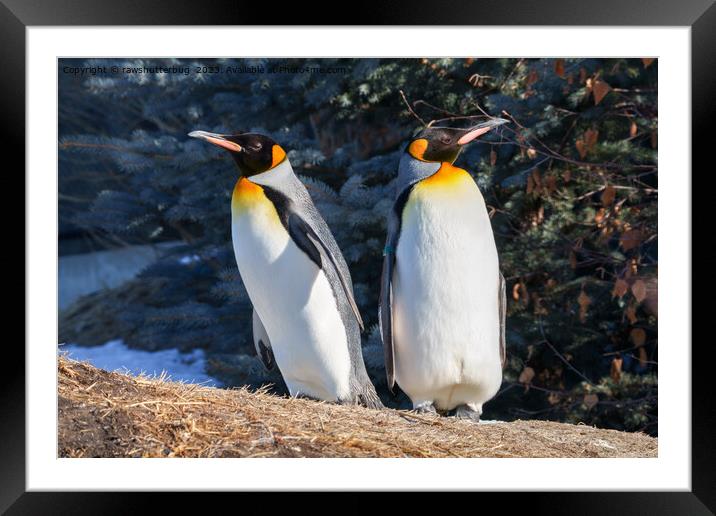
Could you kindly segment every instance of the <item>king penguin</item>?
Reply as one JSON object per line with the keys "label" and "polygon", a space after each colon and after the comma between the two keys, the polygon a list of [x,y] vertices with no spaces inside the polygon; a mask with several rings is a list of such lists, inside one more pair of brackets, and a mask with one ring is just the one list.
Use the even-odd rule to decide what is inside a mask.
{"label": "king penguin", "polygon": [[415,410],[422,412],[453,412],[458,417],[479,421],[483,404],[496,394],[501,384],[505,355],[505,282],[500,272],[496,246],[484,199],[477,185],[468,172],[453,165],[462,148],[506,120],[494,118],[467,129],[427,126],[416,134],[406,147],[399,164],[396,198],[388,220],[388,232],[384,254],[379,314],[388,383],[391,390],[396,382],[409,397]]}
{"label": "king penguin", "polygon": [[231,235],[237,266],[253,306],[253,335],[257,353],[267,368],[277,365],[291,395],[378,408],[381,403],[365,369],[361,348],[362,320],[354,299],[351,277],[346,263],[328,226],[315,207],[305,187],[295,174],[284,150],[268,136],[255,133],[220,134],[194,130],[189,136],[201,139],[228,150],[241,172],[231,198]]}

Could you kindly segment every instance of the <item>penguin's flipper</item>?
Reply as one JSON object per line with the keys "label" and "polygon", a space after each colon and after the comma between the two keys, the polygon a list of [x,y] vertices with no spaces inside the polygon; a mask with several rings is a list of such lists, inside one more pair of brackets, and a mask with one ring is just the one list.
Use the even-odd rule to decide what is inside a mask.
{"label": "penguin's flipper", "polygon": [[386,243],[383,254],[384,256],[381,280],[381,287],[379,303],[379,323],[384,350],[385,364],[388,387],[392,392],[395,384],[394,351],[392,320],[392,279],[395,263],[395,254],[400,233],[401,227],[402,213],[413,186],[408,186],[398,197],[388,218]]}
{"label": "penguin's flipper", "polygon": [[341,285],[354,314],[361,329],[364,329],[363,322],[354,298],[352,289],[347,279],[339,267],[336,259],[330,249],[314,230],[298,213],[292,211],[288,213],[287,222],[287,227],[289,234],[298,247],[302,249],[319,268],[323,268],[323,261],[322,256],[327,257],[340,281]]}
{"label": "penguin's flipper", "polygon": [[252,320],[252,329],[254,345],[257,353],[266,369],[269,370],[273,369],[275,364],[275,360],[268,335],[255,309],[253,309]]}
{"label": "penguin's flipper", "polygon": [[506,361],[506,283],[502,273],[498,271],[499,279],[498,302],[499,310],[500,340],[500,358],[502,367],[504,368]]}
{"label": "penguin's flipper", "polygon": [[386,251],[384,254],[379,305],[379,324],[383,345],[385,366],[388,386],[392,393],[395,384],[394,365],[394,351],[392,329],[392,289],[391,284],[395,258],[394,253]]}

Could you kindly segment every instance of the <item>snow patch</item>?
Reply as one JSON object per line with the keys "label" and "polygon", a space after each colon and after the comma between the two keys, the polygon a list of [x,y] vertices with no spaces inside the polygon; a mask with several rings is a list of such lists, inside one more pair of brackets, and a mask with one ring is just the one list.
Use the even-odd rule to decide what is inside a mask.
{"label": "snow patch", "polygon": [[188,255],[184,256],[179,259],[179,263],[183,265],[188,265],[197,262],[201,260],[200,256],[196,254],[191,254],[193,255]]}
{"label": "snow patch", "polygon": [[205,373],[206,356],[202,349],[196,349],[188,353],[182,353],[175,348],[153,352],[128,348],[121,339],[111,341],[99,346],[86,347],[73,344],[59,345],[58,352],[68,352],[69,358],[79,361],[88,361],[94,366],[109,371],[128,372],[134,376],[144,373],[151,376],[158,376],[165,370],[171,380],[192,383],[199,383],[209,386],[221,386],[220,382]]}

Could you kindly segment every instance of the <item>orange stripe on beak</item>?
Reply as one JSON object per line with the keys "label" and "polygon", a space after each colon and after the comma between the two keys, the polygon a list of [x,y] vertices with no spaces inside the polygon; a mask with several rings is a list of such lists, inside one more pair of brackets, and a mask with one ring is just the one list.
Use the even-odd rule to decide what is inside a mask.
{"label": "orange stripe on beak", "polygon": [[232,141],[226,139],[223,135],[201,131],[192,131],[187,135],[191,137],[201,139],[218,146],[234,152],[241,152],[242,148],[240,145]]}
{"label": "orange stripe on beak", "polygon": [[493,118],[485,122],[481,123],[473,129],[468,132],[459,139],[457,143],[460,145],[464,145],[471,142],[477,138],[485,134],[495,127],[509,122],[505,119],[497,118]]}
{"label": "orange stripe on beak", "polygon": [[242,150],[241,146],[234,142],[227,140],[218,138],[210,137],[206,137],[205,140],[213,144],[231,151],[238,152]]}
{"label": "orange stripe on beak", "polygon": [[493,127],[482,127],[469,132],[464,135],[456,142],[460,145],[464,145],[472,141],[482,135],[490,131]]}

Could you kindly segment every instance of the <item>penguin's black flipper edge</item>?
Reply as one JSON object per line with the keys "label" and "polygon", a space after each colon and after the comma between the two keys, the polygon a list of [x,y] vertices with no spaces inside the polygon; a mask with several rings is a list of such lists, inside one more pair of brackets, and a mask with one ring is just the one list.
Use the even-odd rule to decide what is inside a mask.
{"label": "penguin's black flipper edge", "polygon": [[270,371],[275,366],[275,360],[268,335],[255,309],[253,309],[252,320],[252,329],[254,345],[257,355],[261,360],[265,368]]}
{"label": "penguin's black flipper edge", "polygon": [[384,253],[379,306],[379,325],[383,344],[387,383],[389,388],[393,393],[395,383],[394,366],[394,353],[392,329],[392,309],[391,288],[392,274],[395,258],[393,253]]}
{"label": "penguin's black flipper edge", "polygon": [[414,185],[410,185],[402,191],[395,201],[393,208],[388,218],[386,243],[383,254],[384,258],[381,279],[381,287],[379,303],[379,323],[384,352],[384,357],[388,387],[393,393],[395,384],[395,360],[392,318],[392,278],[396,259],[395,255],[400,234],[401,228],[402,213]]}
{"label": "penguin's black flipper edge", "polygon": [[500,335],[500,355],[501,363],[503,370],[506,362],[506,284],[505,279],[502,273],[498,271],[499,279],[498,301],[499,313]]}
{"label": "penguin's black flipper edge", "polygon": [[323,263],[322,256],[325,255],[335,271],[340,281],[343,290],[359,325],[362,331],[364,328],[363,322],[352,292],[347,279],[341,271],[333,254],[328,247],[308,223],[295,212],[291,212],[288,216],[287,225],[289,234],[298,247],[302,249],[309,257],[313,261],[321,268],[323,268]]}
{"label": "penguin's black flipper edge", "polygon": [[275,363],[275,359],[271,348],[265,345],[262,339],[260,339],[257,344],[260,351],[260,357],[263,363],[267,370],[272,370]]}

